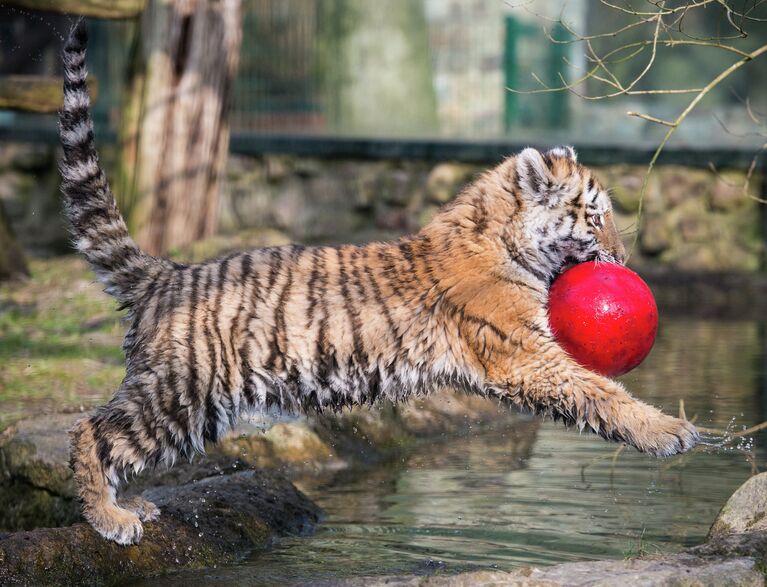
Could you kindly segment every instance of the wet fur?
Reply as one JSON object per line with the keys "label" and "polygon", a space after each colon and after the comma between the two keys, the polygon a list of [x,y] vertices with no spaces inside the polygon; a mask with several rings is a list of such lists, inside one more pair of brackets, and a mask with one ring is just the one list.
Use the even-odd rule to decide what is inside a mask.
{"label": "wet fur", "polygon": [[564,146],[544,153],[529,148],[482,175],[416,235],[391,243],[330,247],[287,246],[241,252],[201,264],[181,265],[145,254],[134,243],[117,208],[95,150],[85,78],[85,29],[79,24],[65,48],[65,100],[60,125],[64,156],[61,163],[62,189],[76,244],[111,294],[130,310],[124,346],[127,374],[112,400],[76,426],[71,434],[71,462],[86,518],[102,535],[121,544],[137,543],[142,537],[142,521],[153,520],[160,512],[144,499],[117,502],[117,487],[122,476],[204,451],[205,442],[216,442],[245,413],[274,406],[295,412],[373,403],[383,397],[397,402],[444,385],[497,398],[659,456],[688,450],[698,437],[690,423],[668,416],[630,396],[619,384],[580,367],[556,344],[548,325],[546,307],[548,284],[568,260],[622,261],[624,251],[613,223],[608,196],[590,171],[577,163],[573,149]]}

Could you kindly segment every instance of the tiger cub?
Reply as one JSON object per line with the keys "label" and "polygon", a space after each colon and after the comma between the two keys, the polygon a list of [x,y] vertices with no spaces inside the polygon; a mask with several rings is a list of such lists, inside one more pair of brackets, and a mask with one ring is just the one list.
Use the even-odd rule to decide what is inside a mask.
{"label": "tiger cub", "polygon": [[572,147],[559,147],[543,153],[529,147],[482,175],[417,234],[391,243],[330,247],[285,246],[240,252],[200,264],[183,265],[143,253],[129,236],[95,150],[84,66],[86,34],[81,24],[71,34],[63,54],[65,66],[64,105],[60,119],[62,192],[77,246],[111,294],[130,312],[123,348],[128,372],[113,399],[71,430],[71,464],[86,518],[101,535],[122,545],[140,541],[144,522],[156,519],[159,509],[141,498],[121,502],[115,498],[121,476],[204,451],[205,442],[216,442],[246,412],[273,407],[294,411],[333,409],[385,399],[400,401],[444,385],[492,397],[660,456],[685,452],[699,439],[694,427],[633,398],[621,385],[577,365],[554,340],[547,321],[547,288],[554,277],[570,261],[624,262],[624,251],[613,220],[609,198],[593,174],[578,163]]}

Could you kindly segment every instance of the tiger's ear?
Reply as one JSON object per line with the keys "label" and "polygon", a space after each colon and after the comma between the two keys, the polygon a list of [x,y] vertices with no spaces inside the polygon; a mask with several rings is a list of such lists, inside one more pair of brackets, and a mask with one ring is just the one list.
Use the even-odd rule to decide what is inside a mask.
{"label": "tiger's ear", "polygon": [[550,207],[556,204],[560,196],[559,191],[554,189],[554,178],[549,165],[548,152],[546,157],[536,149],[532,148],[526,148],[516,157],[516,171],[520,188],[526,198],[538,204]]}
{"label": "tiger's ear", "polygon": [[572,146],[561,145],[553,148],[546,152],[546,155],[550,157],[554,157],[570,159],[573,162],[577,162],[577,156],[576,152]]}

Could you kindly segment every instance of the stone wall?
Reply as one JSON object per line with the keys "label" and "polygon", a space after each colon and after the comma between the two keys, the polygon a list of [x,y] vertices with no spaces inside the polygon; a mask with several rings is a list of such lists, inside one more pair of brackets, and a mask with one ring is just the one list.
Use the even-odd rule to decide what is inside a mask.
{"label": "stone wall", "polygon": [[[486,166],[453,162],[332,160],[287,156],[248,157],[230,155],[223,191],[220,226],[222,234],[268,230],[269,242],[361,242],[372,239],[388,239],[416,230]],[[757,200],[760,178],[752,177],[748,192],[743,193],[744,171],[719,172],[670,166],[660,167],[651,179],[643,206],[641,227],[630,263],[636,266],[670,267],[693,271],[758,271],[763,263],[762,211]],[[67,233],[61,212],[55,149],[51,146],[10,144],[0,145],[0,198],[23,245],[37,254],[49,254],[67,248]],[[605,186],[611,187],[619,225],[629,246],[633,240],[644,167],[617,165],[596,169]],[[110,160],[108,148],[103,159]]]}
{"label": "stone wall", "polygon": [[[448,201],[486,166],[450,162],[325,160],[282,156],[251,157],[231,156],[222,207],[221,229],[228,232],[257,228],[277,228],[293,240],[308,242],[364,241],[373,238],[387,238],[414,231],[429,220],[441,205]],[[732,170],[716,173],[706,170],[668,166],[659,168],[650,180],[643,205],[641,227],[631,260],[634,266],[650,265],[672,267],[694,271],[757,271],[761,267],[764,249],[761,233],[762,212],[757,201],[759,178],[752,178],[749,189],[744,193],[745,172]],[[596,169],[603,183],[612,190],[618,224],[628,248],[635,238],[636,216],[645,167],[616,165]]]}

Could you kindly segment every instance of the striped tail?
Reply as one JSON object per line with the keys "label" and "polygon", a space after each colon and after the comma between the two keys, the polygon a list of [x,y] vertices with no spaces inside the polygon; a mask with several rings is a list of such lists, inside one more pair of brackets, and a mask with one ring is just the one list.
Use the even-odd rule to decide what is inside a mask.
{"label": "striped tail", "polygon": [[60,164],[62,179],[61,189],[64,195],[66,212],[71,223],[75,246],[86,258],[102,283],[106,284],[106,291],[118,299],[125,307],[129,307],[142,296],[148,283],[168,262],[148,255],[140,250],[129,234],[124,220],[118,209],[104,172],[100,165],[94,142],[93,123],[90,114],[90,100],[86,82],[87,73],[85,62],[87,34],[82,18],[73,28],[63,50],[64,74],[64,106],[60,115],[59,132],[64,154]]}

